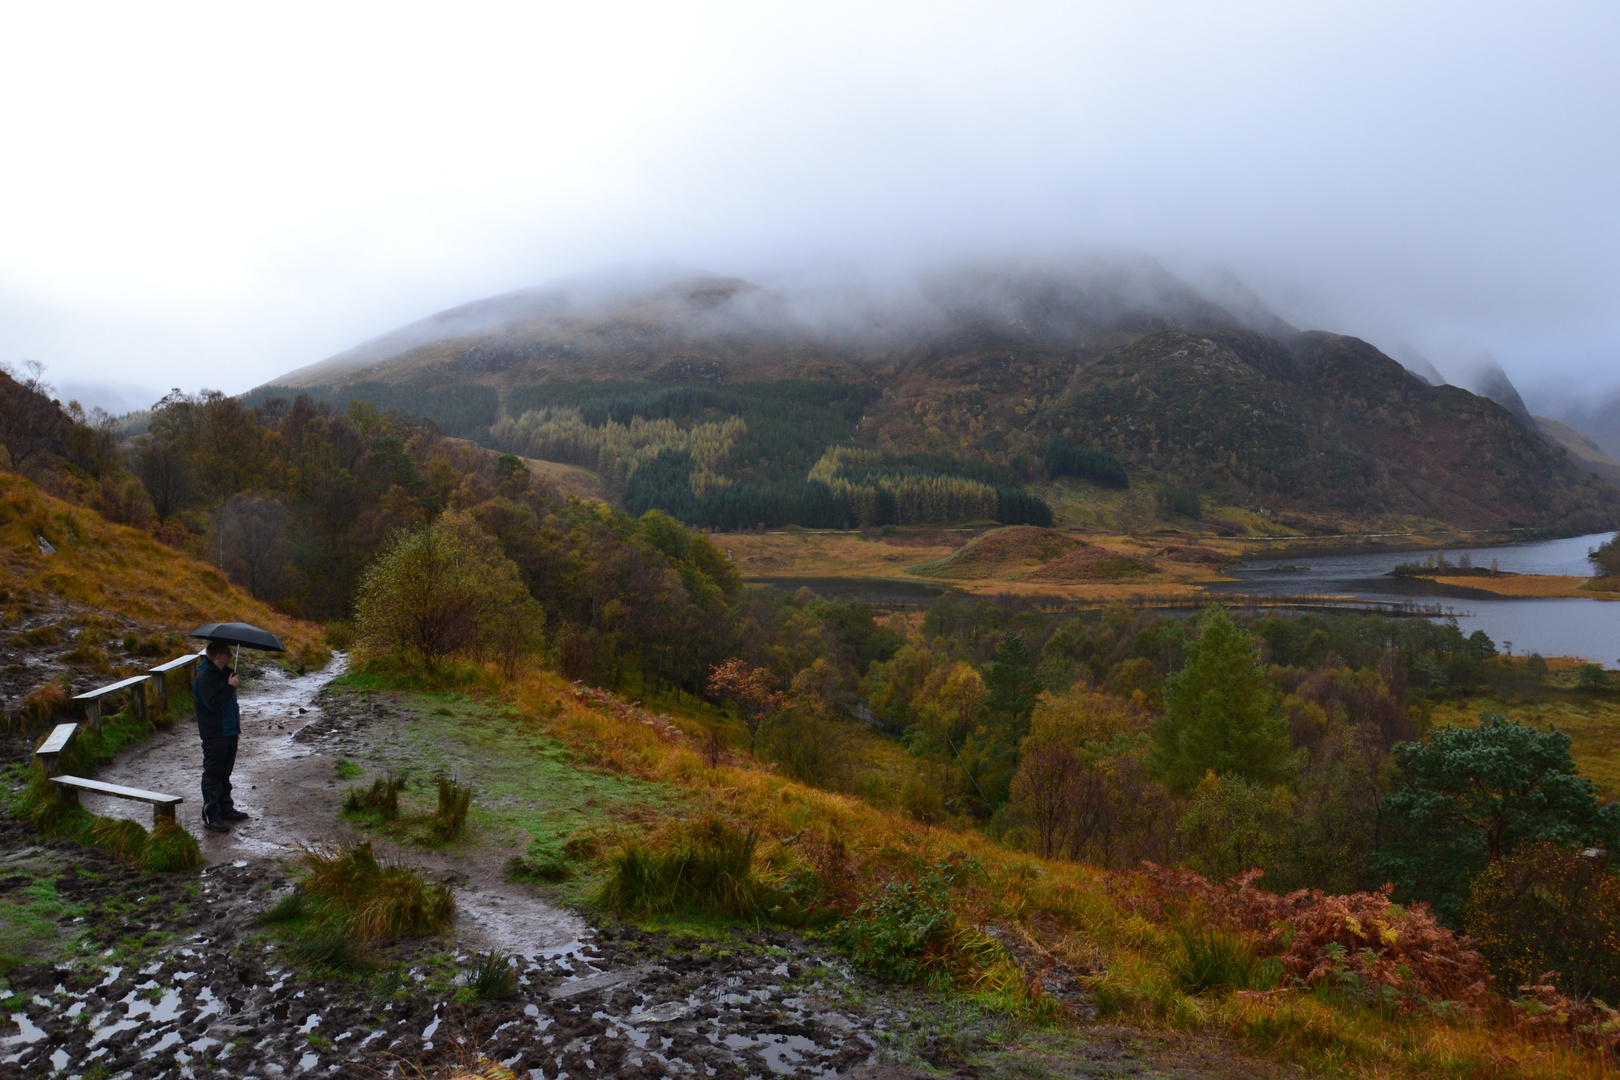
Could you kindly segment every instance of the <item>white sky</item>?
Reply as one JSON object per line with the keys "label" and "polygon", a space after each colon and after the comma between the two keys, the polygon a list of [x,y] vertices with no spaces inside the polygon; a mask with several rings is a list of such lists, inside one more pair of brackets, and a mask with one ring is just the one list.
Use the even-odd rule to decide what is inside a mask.
{"label": "white sky", "polygon": [[0,4],[0,361],[40,360],[61,389],[116,408],[143,404],[171,385],[243,390],[401,324],[463,301],[625,261],[665,260],[763,279],[802,267],[1102,245],[1139,249],[1179,269],[1228,266],[1292,321],[1430,353],[1488,347],[1526,390],[1587,376],[1620,384],[1620,3],[1585,3],[840,3],[802,4]]}

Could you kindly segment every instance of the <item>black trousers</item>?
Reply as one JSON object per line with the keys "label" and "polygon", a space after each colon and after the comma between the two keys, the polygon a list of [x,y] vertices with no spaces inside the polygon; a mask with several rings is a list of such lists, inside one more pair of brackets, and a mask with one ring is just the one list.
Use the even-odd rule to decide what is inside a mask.
{"label": "black trousers", "polygon": [[205,737],[201,739],[203,751],[203,767],[201,785],[203,804],[203,816],[205,821],[221,821],[223,814],[234,809],[231,792],[230,776],[233,769],[237,751],[238,736],[225,737]]}

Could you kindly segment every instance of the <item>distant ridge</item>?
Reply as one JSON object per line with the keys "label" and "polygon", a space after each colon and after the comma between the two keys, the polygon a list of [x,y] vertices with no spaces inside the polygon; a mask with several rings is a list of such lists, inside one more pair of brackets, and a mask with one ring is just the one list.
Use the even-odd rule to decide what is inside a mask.
{"label": "distant ridge", "polygon": [[[1620,525],[1620,494],[1608,465],[1555,429],[1537,423],[1495,360],[1481,366],[1474,393],[1422,377],[1355,337],[1296,330],[1234,278],[1219,278],[1201,290],[1148,259],[1112,258],[1076,264],[976,264],[873,286],[776,291],[736,277],[671,267],[577,278],[459,305],[285,376],[249,395],[250,402],[304,391],[341,407],[352,397],[432,418],[447,432],[528,457],[596,468],[609,495],[638,510],[655,506],[708,526],[847,523],[850,514],[910,513],[882,499],[911,499],[938,475],[973,506],[995,505],[1002,524],[1044,520],[1039,491],[1055,496],[1043,467],[1050,440],[1112,456],[1141,482],[1272,516],[1308,532],[1373,531],[1427,522],[1462,528],[1591,531]],[[841,443],[870,448],[874,457],[841,471],[817,460]],[[849,491],[827,504],[827,489],[808,483],[814,466]],[[666,427],[628,428],[637,417]]]}

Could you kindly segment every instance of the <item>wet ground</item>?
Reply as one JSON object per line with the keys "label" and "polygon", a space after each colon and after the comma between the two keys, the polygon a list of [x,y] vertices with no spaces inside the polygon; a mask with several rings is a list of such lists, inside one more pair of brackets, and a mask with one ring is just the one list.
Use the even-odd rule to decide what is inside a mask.
{"label": "wet ground", "polygon": [[[836,952],[783,932],[715,929],[696,936],[597,925],[500,876],[501,851],[459,857],[413,850],[393,853],[454,884],[459,916],[449,937],[388,943],[360,970],[340,974],[311,970],[254,921],[292,887],[289,863],[302,846],[329,843],[340,835],[335,757],[356,754],[398,701],[329,689],[342,663],[300,678],[270,672],[243,692],[245,728],[236,773],[238,804],[254,818],[225,837],[198,828],[196,733],[183,725],[157,735],[99,773],[99,778],[186,795],[180,819],[199,836],[209,864],[198,873],[142,875],[95,851],[33,837],[16,821],[0,821],[0,902],[54,889],[59,939],[40,946],[55,958],[11,969],[0,1011],[12,1019],[0,1032],[0,1080],[57,1076],[80,1079],[436,1075],[454,1062],[497,1061],[530,1080],[587,1077],[863,1077],[890,1080],[943,1075],[998,1077],[1253,1076],[1262,1071],[1207,1040],[1173,1044],[1086,1022],[1092,1011],[1078,986],[1062,987],[1078,1026],[1031,1031],[958,997],[881,986],[853,972]],[[480,1000],[468,985],[483,950],[504,954],[515,978],[508,998]],[[145,817],[145,804],[85,799],[95,813]]]}

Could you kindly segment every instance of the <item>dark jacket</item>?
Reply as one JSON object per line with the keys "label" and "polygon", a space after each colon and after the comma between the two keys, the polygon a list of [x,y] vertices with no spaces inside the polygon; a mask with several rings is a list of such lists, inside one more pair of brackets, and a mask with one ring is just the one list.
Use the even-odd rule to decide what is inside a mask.
{"label": "dark jacket", "polygon": [[240,717],[236,689],[229,684],[228,679],[233,672],[229,667],[222,670],[205,658],[199,665],[199,671],[193,687],[199,734],[202,738],[231,737],[240,735]]}

